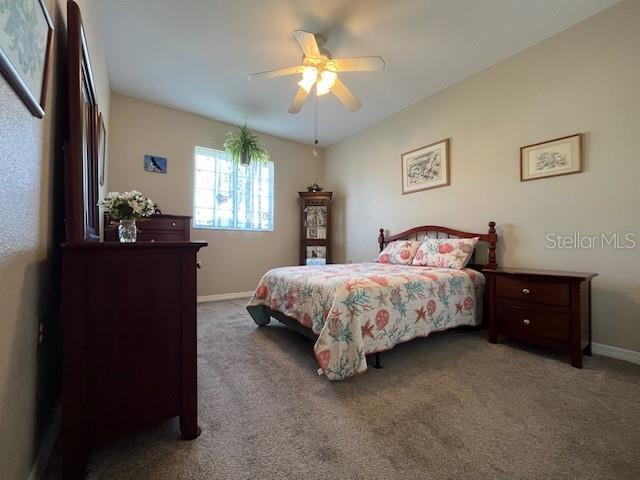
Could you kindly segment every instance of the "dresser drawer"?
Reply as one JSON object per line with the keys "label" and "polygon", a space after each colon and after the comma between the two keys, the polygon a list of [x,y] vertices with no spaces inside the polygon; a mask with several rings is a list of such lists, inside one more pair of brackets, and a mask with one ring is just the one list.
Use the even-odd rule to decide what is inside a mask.
{"label": "dresser drawer", "polygon": [[511,302],[499,299],[496,306],[496,316],[498,328],[505,333],[527,338],[539,338],[551,340],[563,343],[568,341],[570,332],[570,313],[566,311],[556,310],[538,305],[521,302]]}
{"label": "dresser drawer", "polygon": [[137,237],[138,241],[184,241],[184,235],[180,234],[180,232],[176,232],[157,230],[140,230]]}
{"label": "dresser drawer", "polygon": [[498,276],[495,281],[496,293],[497,297],[505,297],[523,301],[532,302],[550,305],[565,306],[569,306],[570,300],[570,291],[568,283],[558,282],[551,282],[542,280],[530,279],[508,276]]}
{"label": "dresser drawer", "polygon": [[[159,241],[190,241],[190,223],[191,217],[185,216],[167,215],[155,214],[150,217],[136,221],[138,232],[138,241],[148,241],[152,240]],[[117,222],[112,222],[106,214],[105,219],[104,241],[118,241],[118,229]]]}
{"label": "dresser drawer", "polygon": [[185,226],[185,219],[173,218],[150,217],[150,218],[139,221],[138,225],[140,229],[147,230],[184,230]]}

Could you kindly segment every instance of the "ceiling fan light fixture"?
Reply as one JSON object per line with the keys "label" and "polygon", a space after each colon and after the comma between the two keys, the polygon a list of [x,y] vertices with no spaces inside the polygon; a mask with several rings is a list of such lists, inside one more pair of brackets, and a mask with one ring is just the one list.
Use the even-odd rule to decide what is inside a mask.
{"label": "ceiling fan light fixture", "polygon": [[310,92],[318,77],[318,72],[315,67],[305,66],[302,75],[303,79],[297,83],[302,88],[308,93]]}
{"label": "ceiling fan light fixture", "polygon": [[333,86],[337,78],[337,73],[327,70],[323,70],[321,74],[317,84],[317,96],[328,94]]}
{"label": "ceiling fan light fixture", "polygon": [[324,36],[301,30],[296,30],[293,35],[303,52],[301,64],[293,66],[251,74],[249,79],[263,79],[302,74],[302,78],[297,82],[298,88],[287,111],[292,114],[299,113],[315,86],[317,104],[317,97],[331,93],[346,107],[353,113],[361,108],[362,104],[358,99],[338,77],[337,73],[348,72],[382,71],[385,67],[385,63],[382,57],[376,56],[341,58],[334,59],[329,51],[324,48],[326,41]]}

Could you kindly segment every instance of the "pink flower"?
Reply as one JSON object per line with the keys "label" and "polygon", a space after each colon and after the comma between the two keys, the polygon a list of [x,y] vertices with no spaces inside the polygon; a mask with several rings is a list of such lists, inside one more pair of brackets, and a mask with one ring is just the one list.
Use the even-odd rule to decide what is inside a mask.
{"label": "pink flower", "polygon": [[385,328],[388,323],[389,319],[389,314],[387,310],[383,309],[382,309],[377,312],[375,319],[375,323],[378,329],[381,330]]}
{"label": "pink flower", "polygon": [[256,297],[261,300],[264,300],[268,295],[268,290],[266,285],[261,285],[257,288],[256,293]]}
{"label": "pink flower", "polygon": [[295,296],[292,294],[287,294],[286,297],[286,301],[285,308],[287,309],[291,309],[293,306],[295,302]]}
{"label": "pink flower", "polygon": [[467,311],[472,309],[474,305],[472,298],[468,297],[467,296],[464,300],[463,305],[464,309],[467,310]]}
{"label": "pink flower", "polygon": [[414,258],[415,262],[420,262],[423,260],[424,256],[424,252],[421,248],[416,254]]}
{"label": "pink flower", "polygon": [[424,272],[419,274],[421,275],[419,276],[428,278],[434,281],[436,281],[438,280],[438,276],[434,274]]}
{"label": "pink flower", "polygon": [[403,260],[407,260],[410,258],[411,254],[409,250],[405,249],[402,249],[400,253],[400,258]]}
{"label": "pink flower", "polygon": [[439,245],[438,249],[439,253],[443,254],[447,254],[453,251],[454,249],[453,245],[452,245],[448,243],[443,243]]}
{"label": "pink flower", "polygon": [[436,309],[436,303],[432,298],[427,304],[427,313],[431,316],[435,313]]}
{"label": "pink flower", "polygon": [[375,276],[371,276],[367,278],[381,286],[388,286],[388,280],[383,277]]}
{"label": "pink flower", "polygon": [[379,257],[379,262],[382,263],[390,263],[390,259],[389,254],[381,254]]}
{"label": "pink flower", "polygon": [[323,371],[327,369],[331,357],[331,353],[329,349],[325,349],[327,350],[320,351],[316,356],[318,362],[320,366]]}

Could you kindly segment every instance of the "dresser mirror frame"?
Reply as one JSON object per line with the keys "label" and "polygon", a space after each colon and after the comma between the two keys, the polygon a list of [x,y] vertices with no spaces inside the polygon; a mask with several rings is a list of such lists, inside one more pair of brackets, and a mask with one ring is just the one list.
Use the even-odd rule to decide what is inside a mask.
{"label": "dresser mirror frame", "polygon": [[68,139],[65,149],[65,196],[66,218],[65,230],[67,243],[77,243],[87,241],[99,241],[99,208],[97,204],[99,192],[98,181],[98,112],[96,92],[87,41],[79,7],[74,1],[68,1],[68,104],[69,108],[68,117],[69,124]]}

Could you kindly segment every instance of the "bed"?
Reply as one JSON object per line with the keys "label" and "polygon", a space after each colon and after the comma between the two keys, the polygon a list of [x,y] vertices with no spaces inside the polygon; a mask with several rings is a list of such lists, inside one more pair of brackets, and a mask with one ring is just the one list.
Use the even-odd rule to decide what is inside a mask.
{"label": "bed", "polygon": [[[482,321],[485,279],[481,272],[483,268],[496,269],[496,244],[498,240],[494,222],[490,222],[488,233],[483,234],[461,231],[439,226],[420,226],[386,238],[382,228],[379,232],[378,241],[380,252],[392,241],[425,238],[478,238],[479,242],[467,267],[460,270],[447,268],[379,263],[337,264],[322,266],[297,266],[272,269],[263,276],[246,307],[257,326],[266,326],[274,318],[315,341],[314,352],[319,366],[318,373],[332,380],[341,380],[365,373],[368,367],[367,356],[372,356],[379,367],[379,354],[403,342],[453,328],[479,325]],[[486,263],[476,262],[484,246]]]}

